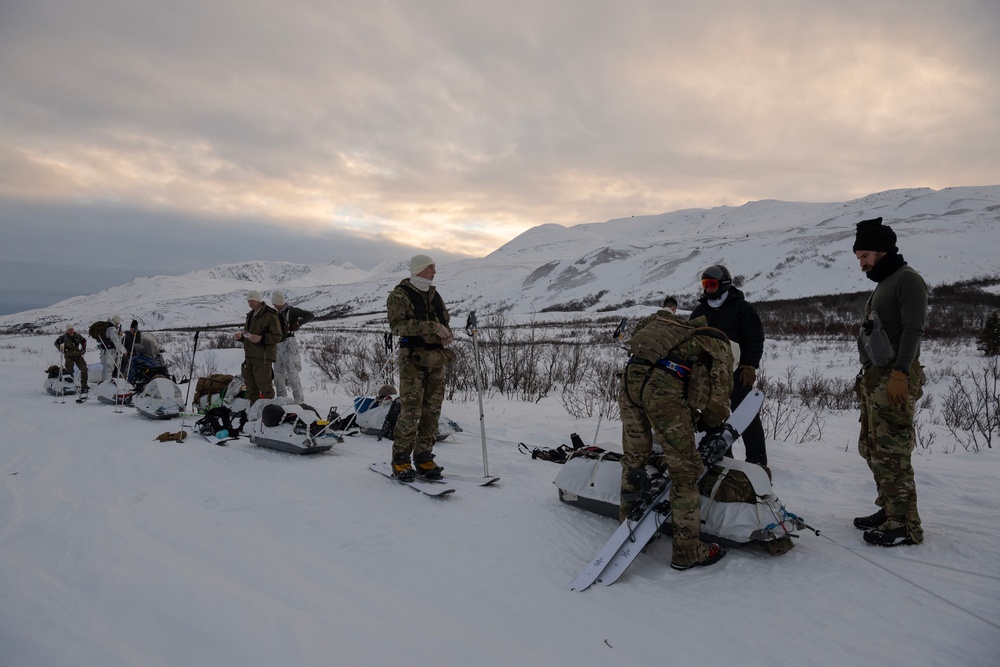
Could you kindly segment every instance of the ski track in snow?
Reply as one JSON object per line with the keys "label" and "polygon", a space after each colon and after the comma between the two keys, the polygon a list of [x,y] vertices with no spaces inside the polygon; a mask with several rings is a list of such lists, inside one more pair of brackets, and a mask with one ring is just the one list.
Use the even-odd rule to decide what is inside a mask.
{"label": "ski track in snow", "polygon": [[[597,420],[573,420],[553,398],[529,405],[494,397],[485,402],[490,473],[502,477],[495,487],[467,488],[441,500],[423,496],[367,470],[368,463],[386,458],[389,444],[368,436],[350,437],[327,453],[304,458],[258,448],[245,439],[218,448],[190,432],[186,443],[155,442],[156,434],[179,429],[182,420],[155,421],[96,402],[58,404],[41,390],[52,336],[9,338],[1,362],[0,404],[5,423],[0,473],[0,665],[30,665],[234,665],[535,665],[554,661],[575,666],[714,663],[752,665],[995,665],[1000,645],[1000,498],[996,492],[997,452],[917,452],[915,464],[926,543],[914,548],[882,549],[864,545],[851,517],[873,511],[874,484],[855,448],[857,413],[829,417],[822,442],[768,442],[776,493],[822,535],[802,532],[790,554],[774,557],[754,547],[733,548],[717,566],[680,573],[669,570],[669,541],[655,541],[615,585],[571,593],[566,587],[615,529],[614,521],[560,503],[552,481],[560,466],[523,455],[512,442],[553,448],[577,432],[590,444]],[[466,429],[435,448],[447,472],[476,476],[483,472],[477,403],[446,403],[444,412]],[[320,408],[349,405],[349,398],[313,389],[306,400]],[[616,450],[620,424],[604,420],[597,443]],[[770,366],[800,354],[769,341]],[[240,352],[213,350],[223,365],[239,366]],[[829,359],[815,359],[816,368],[828,369]]]}

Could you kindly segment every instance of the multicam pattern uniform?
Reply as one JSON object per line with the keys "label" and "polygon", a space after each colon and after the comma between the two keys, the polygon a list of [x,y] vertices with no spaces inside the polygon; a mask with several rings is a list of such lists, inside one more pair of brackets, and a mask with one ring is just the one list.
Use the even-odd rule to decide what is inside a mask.
{"label": "multicam pattern uniform", "polygon": [[[904,264],[879,282],[869,299],[865,311],[878,313],[896,355],[895,360],[886,366],[875,366],[866,354],[859,335],[859,352],[863,366],[856,387],[861,403],[859,450],[873,474],[878,493],[876,504],[886,511],[886,521],[878,530],[886,531],[906,526],[909,537],[917,544],[923,542],[923,532],[917,508],[917,497],[911,456],[915,446],[914,412],[916,402],[922,395],[922,386],[927,381],[918,357],[926,313],[927,287],[919,272]],[[889,405],[886,384],[893,368],[908,368],[907,399],[905,404],[896,406]]]}
{"label": "multicam pattern uniform", "polygon": [[64,374],[71,375],[75,366],[80,370],[81,386],[81,391],[88,391],[88,368],[84,358],[86,350],[86,339],[75,331],[71,333],[66,333],[58,337],[55,341],[54,346],[62,349],[64,356]]}
{"label": "multicam pattern uniform", "polygon": [[[439,324],[449,326],[450,316],[442,301],[438,300],[435,308],[436,289],[433,285],[424,293],[411,286],[409,279],[404,279],[389,295],[387,301],[388,318],[392,334],[401,337],[399,353],[399,389],[400,413],[395,426],[392,453],[394,459],[398,456],[417,456],[431,454],[436,439],[445,391],[445,364],[432,368],[418,366],[412,358],[425,350],[442,350],[441,340],[435,333]],[[410,294],[423,300],[423,318],[419,317]]]}
{"label": "multicam pattern uniform", "polygon": [[[686,381],[662,368],[629,363],[623,375],[619,403],[623,425],[622,494],[639,491],[626,481],[630,471],[651,464],[668,471],[671,482],[669,497],[673,527],[673,563],[681,565],[693,564],[709,556],[707,547],[700,542],[700,502],[697,481],[703,470],[703,465],[695,443],[695,425],[700,415],[689,406],[686,395]],[[688,322],[665,310],[658,313],[662,318],[641,321],[633,335],[646,326],[694,328],[705,325],[704,317]],[[700,342],[690,338],[672,350],[674,355],[689,360],[702,357],[703,351]],[[728,389],[721,396],[723,404],[710,406],[705,413],[729,415]],[[664,445],[662,455],[653,460],[651,435],[654,430]],[[623,500],[620,517],[623,521],[631,506]],[[731,378],[728,367],[722,377]]]}

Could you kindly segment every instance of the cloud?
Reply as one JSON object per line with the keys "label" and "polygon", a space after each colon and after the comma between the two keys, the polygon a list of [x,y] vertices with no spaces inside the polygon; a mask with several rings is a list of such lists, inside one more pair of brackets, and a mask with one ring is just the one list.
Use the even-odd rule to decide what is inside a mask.
{"label": "cloud", "polygon": [[1000,183],[1000,39],[1000,7],[995,2],[912,0],[825,3],[729,2],[695,5],[644,0],[573,0],[490,2],[467,1],[289,2],[96,0],[80,3],[44,3],[13,0],[0,7],[0,200],[42,203],[87,217],[87,206],[118,206],[212,226],[249,218],[277,228],[358,233],[374,240],[483,256],[528,227],[551,222],[567,224],[770,198],[833,202],[895,187]]}

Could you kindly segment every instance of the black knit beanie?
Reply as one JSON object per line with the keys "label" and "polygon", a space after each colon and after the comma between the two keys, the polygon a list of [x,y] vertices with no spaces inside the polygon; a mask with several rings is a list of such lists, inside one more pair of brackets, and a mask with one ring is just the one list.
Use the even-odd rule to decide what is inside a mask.
{"label": "black knit beanie", "polygon": [[853,248],[854,251],[871,251],[891,253],[899,252],[896,243],[896,234],[891,228],[882,224],[882,217],[863,221],[857,223],[856,238]]}

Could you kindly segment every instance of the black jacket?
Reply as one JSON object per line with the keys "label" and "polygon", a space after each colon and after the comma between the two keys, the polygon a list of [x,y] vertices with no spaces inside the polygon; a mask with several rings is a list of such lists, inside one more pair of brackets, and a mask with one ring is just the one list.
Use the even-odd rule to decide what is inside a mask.
{"label": "black jacket", "polygon": [[290,306],[282,310],[278,310],[278,314],[279,320],[282,326],[282,342],[293,336],[296,331],[303,325],[313,320],[315,315],[311,312],[294,306]]}
{"label": "black jacket", "polygon": [[738,288],[730,287],[726,300],[718,310],[708,306],[708,297],[703,296],[691,314],[690,319],[700,316],[706,317],[709,326],[722,330],[729,338],[740,346],[740,365],[748,365],[758,369],[763,352],[763,345],[765,338],[762,324],[753,306],[745,300],[744,294]]}

